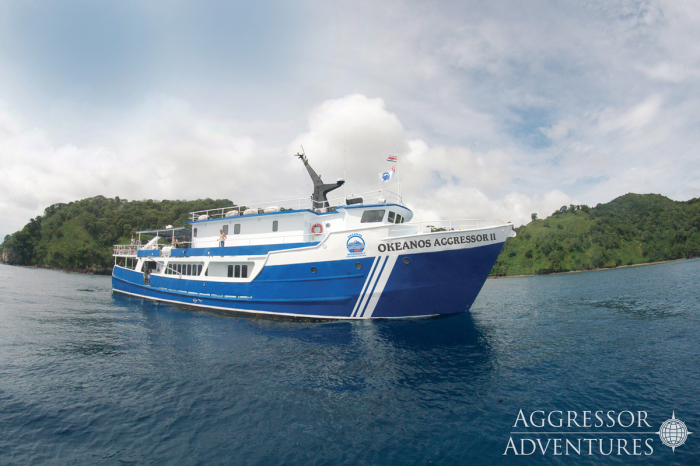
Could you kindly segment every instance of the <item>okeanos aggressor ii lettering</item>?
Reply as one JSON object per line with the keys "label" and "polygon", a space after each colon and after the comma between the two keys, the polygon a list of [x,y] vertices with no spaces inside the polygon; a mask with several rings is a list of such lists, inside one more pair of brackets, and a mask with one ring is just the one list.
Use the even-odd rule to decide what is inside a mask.
{"label": "okeanos aggressor ii lettering", "polygon": [[378,250],[380,253],[410,250],[453,245],[496,241],[496,235],[492,233],[487,234],[466,235],[454,236],[447,236],[431,239],[403,241],[392,242],[378,245]]}

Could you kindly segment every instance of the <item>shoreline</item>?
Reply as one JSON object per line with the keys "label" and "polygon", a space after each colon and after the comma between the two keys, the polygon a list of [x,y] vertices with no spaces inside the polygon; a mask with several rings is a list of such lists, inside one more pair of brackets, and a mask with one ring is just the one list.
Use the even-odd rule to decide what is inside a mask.
{"label": "shoreline", "polygon": [[586,269],[561,272],[556,272],[544,274],[524,274],[500,276],[490,276],[486,279],[500,279],[511,278],[534,277],[569,274],[592,272],[615,270],[616,269],[629,268],[662,264],[680,261],[689,260],[687,258],[643,263],[628,265],[623,265],[612,267],[607,267],[591,269]]}
{"label": "shoreline", "polygon": [[112,275],[112,268],[99,269],[95,268],[75,269],[68,269],[62,268],[43,265],[25,265],[11,264],[4,262],[0,262],[1,265],[34,269],[42,269],[59,271],[67,273],[74,273],[92,275]]}

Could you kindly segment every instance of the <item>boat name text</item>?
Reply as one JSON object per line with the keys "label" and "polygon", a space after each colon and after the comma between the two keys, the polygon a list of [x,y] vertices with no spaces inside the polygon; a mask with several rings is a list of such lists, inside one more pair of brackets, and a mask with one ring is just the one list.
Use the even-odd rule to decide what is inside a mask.
{"label": "boat name text", "polygon": [[449,236],[435,239],[434,241],[430,239],[422,240],[415,240],[382,244],[378,244],[378,251],[381,253],[388,251],[397,251],[445,246],[491,241],[495,241],[497,236],[493,233],[485,234],[458,236]]}

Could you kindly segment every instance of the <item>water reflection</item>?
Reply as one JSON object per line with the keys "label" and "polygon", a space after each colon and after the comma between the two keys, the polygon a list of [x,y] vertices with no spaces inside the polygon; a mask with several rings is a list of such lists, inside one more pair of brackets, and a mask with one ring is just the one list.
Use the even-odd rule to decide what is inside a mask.
{"label": "water reflection", "polygon": [[[115,305],[138,311],[143,318],[142,324],[147,331],[148,344],[155,348],[170,347],[205,365],[213,360],[230,366],[230,370],[246,370],[249,374],[269,370],[279,383],[331,392],[374,390],[390,386],[431,385],[452,382],[470,385],[477,383],[492,367],[487,335],[479,328],[469,313],[445,317],[408,320],[342,321],[319,322],[245,318],[206,312],[196,312],[166,304],[115,295],[112,299]],[[152,350],[153,364],[172,364],[172,355]]]}

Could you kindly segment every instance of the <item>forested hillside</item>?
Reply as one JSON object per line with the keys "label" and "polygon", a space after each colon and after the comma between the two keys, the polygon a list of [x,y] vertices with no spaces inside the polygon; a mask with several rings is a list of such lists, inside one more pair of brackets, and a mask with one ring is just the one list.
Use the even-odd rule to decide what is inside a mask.
{"label": "forested hillside", "polygon": [[563,207],[546,219],[539,219],[517,229],[518,236],[507,241],[491,273],[498,276],[525,274],[540,274],[599,268],[695,257],[700,256],[700,199],[678,202],[657,194],[626,194],[606,204],[598,204],[594,209],[584,205]]}
{"label": "forested hillside", "polygon": [[113,264],[112,245],[128,243],[132,234],[139,230],[163,228],[167,225],[182,226],[186,224],[189,212],[233,205],[228,199],[187,201],[151,200],[135,201],[97,196],[66,204],[55,204],[45,209],[44,214],[33,219],[21,230],[5,237],[2,246],[2,262],[19,265],[33,265],[53,267],[69,270],[87,270],[100,273],[109,273]]}

